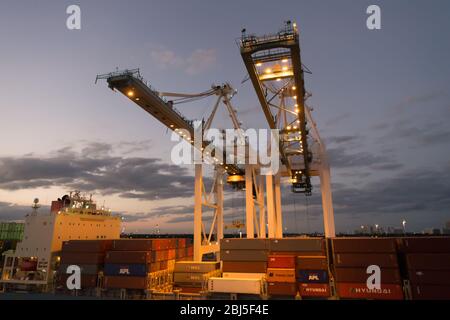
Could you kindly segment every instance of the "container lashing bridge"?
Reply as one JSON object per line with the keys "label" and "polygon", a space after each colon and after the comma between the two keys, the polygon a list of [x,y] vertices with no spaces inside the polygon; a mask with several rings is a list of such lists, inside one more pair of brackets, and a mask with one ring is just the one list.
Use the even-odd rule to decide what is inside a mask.
{"label": "container lashing bridge", "polygon": [[[241,126],[231,100],[236,92],[228,83],[219,86],[213,85],[209,90],[196,94],[161,92],[154,89],[144,80],[138,69],[123,70],[97,76],[96,80],[105,79],[112,90],[118,91],[193,146],[194,153],[199,152],[201,161],[195,164],[194,205],[194,260],[201,261],[203,254],[220,251],[219,242],[223,237],[224,224],[223,211],[223,187],[224,175],[228,174],[227,181],[237,189],[245,189],[246,206],[245,223],[247,238],[283,238],[280,179],[288,177],[292,186],[292,191],[309,195],[312,189],[310,176],[319,176],[321,185],[325,237],[334,237],[334,216],[331,195],[330,174],[325,147],[319,136],[317,128],[311,117],[311,109],[304,103],[308,96],[304,88],[304,71],[301,63],[298,32],[295,24],[286,21],[284,30],[275,35],[259,37],[246,34],[244,29],[239,42],[241,54],[270,129],[279,129],[279,142],[281,169],[278,173],[261,175],[261,164],[234,164],[235,154],[229,154],[216,145],[211,148],[211,142],[206,139],[206,131],[210,128],[221,101],[230,117],[233,128],[242,133]],[[191,102],[211,96],[217,96],[210,115],[206,121],[192,121],[187,119],[175,108],[176,104]],[[207,189],[203,180],[203,163],[211,164],[215,167],[212,186]],[[208,232],[203,218],[204,208],[215,211]],[[238,141],[245,146],[247,158],[249,145],[244,137],[238,137]],[[198,141],[196,134],[198,126],[202,126],[203,137]]]}

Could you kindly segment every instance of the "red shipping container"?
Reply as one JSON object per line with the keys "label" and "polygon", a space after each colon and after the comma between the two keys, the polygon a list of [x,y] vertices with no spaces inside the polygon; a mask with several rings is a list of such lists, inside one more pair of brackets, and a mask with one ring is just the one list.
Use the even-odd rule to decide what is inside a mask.
{"label": "red shipping container", "polygon": [[413,300],[450,300],[450,286],[438,285],[412,285],[411,287]]}
{"label": "red shipping container", "polygon": [[105,258],[105,263],[119,263],[140,264],[149,264],[151,261],[151,251],[107,251]]}
{"label": "red shipping container", "polygon": [[384,254],[380,253],[374,254],[352,254],[350,253],[342,254],[339,253],[335,255],[334,263],[336,267],[362,267],[366,268],[371,265],[376,265],[382,268],[397,268],[398,266],[397,255],[393,254]]}
{"label": "red shipping container", "polygon": [[[366,268],[335,268],[335,278],[336,282],[359,283],[365,283],[371,274],[367,274]],[[398,269],[394,268],[393,269],[387,268],[381,268],[381,283],[390,284],[402,284],[400,274]]]}
{"label": "red shipping container", "polygon": [[297,256],[296,263],[297,270],[328,270],[328,261],[326,256]]}
{"label": "red shipping container", "polygon": [[450,275],[450,254],[440,253],[423,253],[421,254],[406,254],[406,261],[408,269],[440,270],[449,270]]}
{"label": "red shipping container", "polygon": [[332,241],[333,252],[336,253],[396,253],[396,240],[393,238],[333,238]]}
{"label": "red shipping container", "polygon": [[450,270],[408,270],[409,279],[412,285],[450,285]]}
{"label": "red shipping container", "polygon": [[123,251],[151,251],[154,239],[122,239],[118,240],[114,240],[112,250]]}
{"label": "red shipping container", "polygon": [[113,244],[112,241],[114,240],[72,240],[63,242],[62,247],[62,251],[65,252],[91,253],[103,253],[111,249]]}
{"label": "red shipping container", "polygon": [[176,249],[169,249],[168,252],[167,256],[167,260],[170,260],[175,259],[176,255]]}
{"label": "red shipping container", "polygon": [[271,295],[296,296],[297,292],[297,285],[294,283],[271,282],[270,282],[268,282],[267,285],[268,294]]}
{"label": "red shipping container", "polygon": [[373,289],[368,289],[366,283],[337,283],[337,293],[340,298],[363,299],[386,300],[403,300],[403,291],[401,285],[393,284],[381,284],[381,290]]}
{"label": "red shipping container", "polygon": [[268,259],[268,268],[295,268],[296,261],[296,257],[293,255],[270,255]]}
{"label": "red shipping container", "polygon": [[324,284],[304,283],[299,283],[299,287],[300,295],[303,297],[329,297],[330,295],[330,289],[329,284]]}
{"label": "red shipping container", "polygon": [[140,289],[144,290],[147,289],[147,277],[139,277],[119,276],[105,276],[104,281],[104,287],[107,288],[133,289]]}
{"label": "red shipping container", "polygon": [[105,253],[92,253],[70,252],[65,252],[63,251],[61,255],[61,264],[102,264],[104,263]]}
{"label": "red shipping container", "polygon": [[414,238],[407,238],[397,239],[398,243],[399,251],[409,253],[450,253],[450,237],[418,237]]}

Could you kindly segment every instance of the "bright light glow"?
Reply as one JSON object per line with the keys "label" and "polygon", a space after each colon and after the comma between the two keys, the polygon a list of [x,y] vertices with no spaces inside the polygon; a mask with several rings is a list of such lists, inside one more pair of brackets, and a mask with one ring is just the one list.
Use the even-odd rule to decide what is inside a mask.
{"label": "bright light glow", "polygon": [[282,63],[287,63],[288,61],[288,59],[282,59]]}
{"label": "bright light glow", "polygon": [[295,107],[298,107],[298,104],[296,102]]}
{"label": "bright light glow", "polygon": [[292,128],[289,126],[287,126],[286,129],[289,130]]}
{"label": "bright light glow", "polygon": [[129,90],[127,94],[129,97],[133,97],[134,96],[134,92],[130,90],[130,92]]}
{"label": "bright light glow", "polygon": [[297,96],[293,96],[293,99],[297,99]]}
{"label": "bright light glow", "polygon": [[297,113],[301,112],[300,111],[299,108],[296,108],[295,111]]}
{"label": "bright light glow", "polygon": [[141,99],[137,97],[135,100],[138,101]]}
{"label": "bright light glow", "polygon": [[276,80],[277,82],[281,81],[281,78],[277,78]]}
{"label": "bright light glow", "polygon": [[265,68],[265,73],[268,74],[272,73],[272,69],[268,68],[266,70]]}
{"label": "bright light glow", "polygon": [[293,126],[293,129],[296,130],[297,128],[297,126]]}
{"label": "bright light glow", "polygon": [[296,90],[296,86],[294,86],[293,85],[292,90]]}
{"label": "bright light glow", "polygon": [[262,64],[263,63],[259,62],[257,63],[256,64],[257,68],[258,67],[262,66]]}
{"label": "bright light glow", "polygon": [[175,125],[170,125],[171,128],[175,127],[173,126]]}
{"label": "bright light glow", "polygon": [[283,71],[287,71],[288,69],[287,65],[286,67],[285,65],[282,69]]}

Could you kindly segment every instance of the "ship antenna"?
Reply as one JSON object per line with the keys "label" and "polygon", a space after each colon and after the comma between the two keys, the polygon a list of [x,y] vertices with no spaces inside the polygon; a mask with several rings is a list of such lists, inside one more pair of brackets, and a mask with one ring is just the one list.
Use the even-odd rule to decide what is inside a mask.
{"label": "ship antenna", "polygon": [[33,204],[31,208],[33,209],[32,215],[35,216],[37,215],[37,210],[41,207],[39,203],[39,199],[37,198],[35,198],[33,202]]}

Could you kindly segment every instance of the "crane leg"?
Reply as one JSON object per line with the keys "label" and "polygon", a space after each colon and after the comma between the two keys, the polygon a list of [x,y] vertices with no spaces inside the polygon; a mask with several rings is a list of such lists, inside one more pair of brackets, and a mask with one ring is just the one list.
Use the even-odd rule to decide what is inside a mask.
{"label": "crane leg", "polygon": [[202,261],[202,253],[201,249],[202,245],[202,164],[195,164],[195,184],[194,189],[195,193],[194,206],[194,261]]}
{"label": "crane leg", "polygon": [[276,221],[275,210],[273,180],[273,176],[269,174],[270,175],[266,175],[266,190],[267,204],[268,226],[268,237],[271,238],[275,238],[276,236]]}
{"label": "crane leg", "polygon": [[324,233],[326,238],[330,238],[335,237],[335,229],[334,212],[332,200],[331,185],[330,168],[325,158],[324,157],[320,170],[320,180],[322,199],[323,214],[324,224]]}
{"label": "crane leg", "polygon": [[275,199],[276,219],[276,237],[278,238],[282,238],[283,236],[283,226],[282,213],[281,200],[280,179],[280,175],[278,172],[275,176]]}
{"label": "crane leg", "polygon": [[254,211],[253,190],[252,167],[251,165],[246,165],[245,168],[245,173],[246,195],[246,228],[247,238],[254,238]]}

